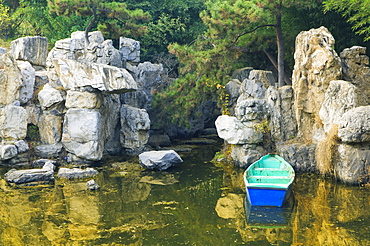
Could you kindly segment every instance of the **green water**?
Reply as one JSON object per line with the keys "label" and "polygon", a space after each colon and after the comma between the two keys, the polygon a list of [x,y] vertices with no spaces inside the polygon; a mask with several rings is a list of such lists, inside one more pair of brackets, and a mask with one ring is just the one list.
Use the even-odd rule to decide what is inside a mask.
{"label": "green water", "polygon": [[[0,245],[155,245],[285,245],[370,245],[370,192],[367,188],[346,186],[314,175],[298,174],[294,184],[295,205],[283,213],[284,223],[261,226],[248,222],[244,202],[244,190],[241,169],[215,166],[210,161],[219,147],[211,145],[199,145],[186,152],[178,152],[185,161],[180,166],[164,172],[145,171],[133,160],[107,161],[97,168],[100,172],[95,179],[102,189],[96,191],[86,191],[85,180],[74,181],[56,180],[55,186],[40,188],[14,188],[7,185],[2,178],[0,182]],[[1,175],[6,172],[8,168],[1,168]]]}

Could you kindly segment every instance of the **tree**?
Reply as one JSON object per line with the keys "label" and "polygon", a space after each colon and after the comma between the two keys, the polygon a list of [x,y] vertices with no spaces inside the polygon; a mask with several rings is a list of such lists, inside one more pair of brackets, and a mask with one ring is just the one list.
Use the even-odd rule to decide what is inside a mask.
{"label": "tree", "polygon": [[12,19],[9,14],[9,7],[3,5],[3,1],[0,0],[0,30],[1,36],[5,37],[9,34],[10,30],[11,29],[13,24]]}
{"label": "tree", "polygon": [[98,29],[111,38],[117,38],[121,35],[136,37],[141,35],[145,32],[146,28],[141,22],[149,20],[150,16],[149,14],[140,9],[136,9],[132,10],[128,9],[125,3],[114,1],[86,0],[48,0],[48,4],[50,11],[55,13],[60,16],[69,16],[73,14],[88,17],[90,17],[90,21],[85,30],[85,36],[86,44],[89,45],[88,32],[98,23]]}
{"label": "tree", "polygon": [[370,0],[357,1],[359,0],[343,0],[339,1],[335,0],[327,0],[323,2],[325,11],[333,10],[338,12],[348,19],[348,22],[352,23],[354,29],[357,30],[356,34],[364,35],[364,41],[370,40]]}

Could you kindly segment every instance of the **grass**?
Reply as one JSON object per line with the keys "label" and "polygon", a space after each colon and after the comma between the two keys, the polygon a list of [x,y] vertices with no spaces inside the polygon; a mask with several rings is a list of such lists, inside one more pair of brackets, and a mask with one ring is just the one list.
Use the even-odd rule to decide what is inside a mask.
{"label": "grass", "polygon": [[14,40],[8,40],[0,39],[0,47],[6,48],[8,51],[10,48],[11,42]]}

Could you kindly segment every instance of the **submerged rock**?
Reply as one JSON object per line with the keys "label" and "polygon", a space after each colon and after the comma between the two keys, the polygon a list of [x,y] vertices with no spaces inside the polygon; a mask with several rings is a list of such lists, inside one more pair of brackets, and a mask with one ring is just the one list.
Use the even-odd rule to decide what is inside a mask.
{"label": "submerged rock", "polygon": [[95,176],[98,174],[98,171],[92,168],[88,168],[84,169],[76,168],[71,169],[67,168],[60,168],[57,175],[60,178],[70,179],[74,179],[85,178]]}
{"label": "submerged rock", "polygon": [[151,151],[145,152],[139,155],[140,161],[140,165],[148,169],[155,170],[153,169],[161,170],[165,170],[179,163],[183,162],[183,161],[179,155],[173,150],[168,150],[164,151]]}
{"label": "submerged rock", "polygon": [[89,190],[96,190],[100,189],[100,187],[96,182],[94,179],[91,180],[86,183],[86,188]]}

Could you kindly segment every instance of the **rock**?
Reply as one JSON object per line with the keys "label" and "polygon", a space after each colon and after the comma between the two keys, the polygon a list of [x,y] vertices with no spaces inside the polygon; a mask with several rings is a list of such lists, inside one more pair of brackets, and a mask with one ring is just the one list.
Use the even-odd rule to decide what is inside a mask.
{"label": "rock", "polygon": [[240,87],[240,95],[237,101],[240,101],[248,99],[264,99],[265,97],[266,88],[263,82],[247,79],[243,81]]}
{"label": "rock", "polygon": [[324,124],[324,128],[325,132],[329,132],[329,131],[334,124],[338,124],[343,114],[348,111],[354,108],[359,106],[359,92],[355,86],[349,82],[341,80],[336,81],[331,81],[329,86],[325,94],[325,98],[323,102],[322,106],[319,112],[320,118]]}
{"label": "rock", "polygon": [[57,115],[51,111],[50,112],[46,111],[45,110],[43,115],[41,115],[40,120],[38,125],[41,142],[45,144],[54,144],[58,143],[61,139],[62,133],[62,129],[63,117],[58,114]]}
{"label": "rock", "polygon": [[97,108],[97,109],[101,107],[102,103],[103,97],[101,94],[89,92],[86,91],[82,92],[70,90],[68,90],[67,93],[65,105],[68,108],[86,108],[90,109]]}
{"label": "rock", "polygon": [[15,145],[11,145],[9,144],[7,145],[0,145],[0,160],[8,160],[17,156],[18,152],[18,151]]}
{"label": "rock", "polygon": [[233,160],[235,165],[241,168],[246,169],[248,166],[256,161],[266,153],[266,150],[262,149],[264,148],[260,146],[245,144],[247,145],[237,145],[233,146],[231,153],[231,156]]}
{"label": "rock", "polygon": [[62,141],[63,145],[68,152],[72,153],[81,158],[88,160],[99,160],[102,158],[104,145],[102,137],[102,123],[101,114],[97,110],[91,109],[69,109],[65,115],[64,119],[63,128]]}
{"label": "rock", "polygon": [[120,142],[124,148],[133,149],[139,148],[147,143],[149,138],[150,122],[149,116],[145,109],[141,109],[135,108],[128,105],[122,105],[120,113],[121,117],[121,123]]}
{"label": "rock", "polygon": [[38,125],[39,120],[41,113],[41,109],[40,107],[33,104],[31,104],[24,107],[27,113],[27,122],[28,124],[32,124],[36,126]]}
{"label": "rock", "polygon": [[[229,96],[229,100],[228,104],[229,110],[231,115],[234,115],[234,108],[237,102],[238,97],[240,96],[240,92],[241,82],[238,80],[236,79],[232,79],[234,80],[229,81],[225,86],[226,91]],[[249,73],[248,74],[249,76]]]}
{"label": "rock", "polygon": [[9,104],[5,106],[2,110],[0,108],[0,137],[4,140],[8,141],[17,140],[21,140],[25,138],[27,134],[27,115],[26,110],[22,107]]}
{"label": "rock", "polygon": [[25,104],[33,97],[35,81],[35,70],[29,62],[21,61],[17,61],[17,65],[20,70],[22,78],[22,86],[20,89],[20,95],[19,99],[21,104]]}
{"label": "rock", "polygon": [[38,98],[41,106],[43,110],[49,109],[50,108],[64,101],[64,99],[60,91],[54,88],[48,83],[49,84],[45,84],[42,89],[38,94]]}
{"label": "rock", "polygon": [[227,196],[218,199],[215,209],[217,213],[218,216],[224,219],[234,219],[244,215],[242,214],[245,213],[244,204],[244,197],[240,194],[229,193]]}
{"label": "rock", "polygon": [[86,183],[86,188],[89,190],[96,190],[100,189],[100,187],[96,182],[94,179],[91,180]]}
{"label": "rock", "polygon": [[333,48],[335,41],[330,32],[324,26],[320,28],[302,32],[296,37],[296,48],[294,56],[295,62],[292,78],[292,82],[295,95],[295,113],[298,124],[298,131],[301,138],[312,139],[312,136],[316,134],[316,131],[320,131],[322,126],[317,120],[320,109],[325,97],[325,93],[329,86],[330,81],[341,79],[341,60]]}
{"label": "rock", "polygon": [[119,44],[119,49],[122,55],[122,58],[127,61],[134,62],[140,62],[140,42],[137,41],[129,38],[120,37]]}
{"label": "rock", "polygon": [[24,153],[28,151],[29,150],[29,146],[27,142],[24,140],[17,140],[19,141],[15,141],[14,144],[17,148],[17,152],[20,153]]}
{"label": "rock", "polygon": [[260,121],[268,118],[268,113],[267,109],[266,100],[256,99],[250,99],[248,100],[239,101],[235,108],[235,115],[238,120],[242,122],[254,121],[256,120]]}
{"label": "rock", "polygon": [[297,135],[297,125],[295,116],[294,111],[294,94],[293,90],[291,86],[284,86],[277,88],[271,85],[266,91],[265,98],[270,118],[269,119],[269,129],[271,133],[272,140],[277,143],[289,140],[295,138]]}
{"label": "rock", "polygon": [[73,90],[77,91],[85,87],[92,87],[101,91],[120,94],[125,92],[132,91],[137,89],[137,85],[131,74],[125,69],[102,64],[87,62],[79,62],[74,60],[62,59],[52,59],[54,69],[60,80],[63,86],[67,90]]}
{"label": "rock", "polygon": [[360,184],[368,182],[369,172],[368,168],[367,168],[370,164],[370,145],[357,145],[339,144],[338,149],[338,157],[334,161],[334,166],[335,176],[340,180],[345,183],[353,185]]}
{"label": "rock", "polygon": [[316,144],[311,144],[293,143],[291,144],[287,143],[285,144],[277,146],[278,150],[277,151],[286,161],[290,163],[297,172],[310,172],[314,173],[318,171],[316,160]]}
{"label": "rock", "polygon": [[338,125],[338,136],[343,142],[348,143],[353,143],[370,142],[370,106],[363,106],[354,108],[344,113]]}
{"label": "rock", "polygon": [[31,163],[31,167],[34,168],[45,168],[43,167],[47,168],[52,167],[52,170],[55,170],[55,167],[60,165],[58,163],[58,162],[54,160],[48,159],[39,159],[37,160],[36,160]]}
{"label": "rock", "polygon": [[159,170],[165,170],[182,162],[184,162],[183,161],[179,155],[173,150],[167,150],[165,151],[152,151],[144,152],[139,155],[140,162],[140,166],[141,165],[146,168],[152,170],[156,169]]}
{"label": "rock", "polygon": [[236,79],[240,81],[241,82],[242,82],[246,79],[249,78],[250,72],[254,69],[251,67],[247,67],[239,69],[238,69],[234,71],[231,77],[232,79]]}
{"label": "rock", "polygon": [[101,114],[103,122],[102,123],[104,127],[102,129],[102,138],[105,143],[104,147],[104,151],[110,155],[115,155],[121,153],[122,147],[120,141],[120,110],[121,106],[120,99],[120,95],[114,94],[105,94],[103,99],[103,103],[99,111]]}
{"label": "rock", "polygon": [[11,55],[7,53],[7,54],[0,56],[0,85],[1,89],[0,92],[0,105],[6,105],[11,104],[19,99],[20,93],[19,93],[22,86],[23,85],[22,78],[20,71],[14,59]]}
{"label": "rock", "polygon": [[8,183],[21,186],[29,186],[45,184],[50,184],[54,182],[54,171],[47,168],[48,169],[37,169],[17,170],[13,169],[6,173],[4,176],[5,179]]}
{"label": "rock", "polygon": [[34,150],[35,155],[42,158],[56,158],[60,157],[61,154],[63,149],[63,145],[60,143],[55,143],[57,144],[43,145],[35,146]]}
{"label": "rock", "polygon": [[218,117],[215,123],[216,125],[218,136],[226,141],[230,144],[248,144],[259,143],[263,141],[263,133],[256,130],[256,124],[252,122],[243,122],[239,121],[236,117],[226,116],[228,115],[223,115]]}
{"label": "rock", "polygon": [[7,53],[7,49],[6,49],[2,47],[0,47],[0,55],[3,55]]}
{"label": "rock", "polygon": [[36,36],[34,37],[27,37],[19,38],[11,42],[11,48],[10,52],[16,60],[20,60],[27,61],[34,65],[46,66],[46,60],[48,53],[48,43],[45,37]]}
{"label": "rock", "polygon": [[171,146],[171,141],[168,135],[166,134],[154,134],[149,136],[148,143],[151,147],[155,148],[160,147],[166,147]]}
{"label": "rock", "polygon": [[254,81],[258,83],[262,83],[263,84],[265,88],[269,88],[270,85],[275,86],[276,80],[274,77],[273,73],[271,71],[259,70],[251,70],[249,75],[248,79]]}
{"label": "rock", "polygon": [[44,170],[49,170],[54,172],[55,168],[55,164],[54,166],[53,162],[49,161],[50,162],[46,162],[42,168]]}
{"label": "rock", "polygon": [[72,179],[78,179],[92,177],[98,175],[99,172],[96,170],[92,168],[81,169],[79,168],[71,168],[73,169],[67,168],[60,168],[57,175],[59,178]]}

